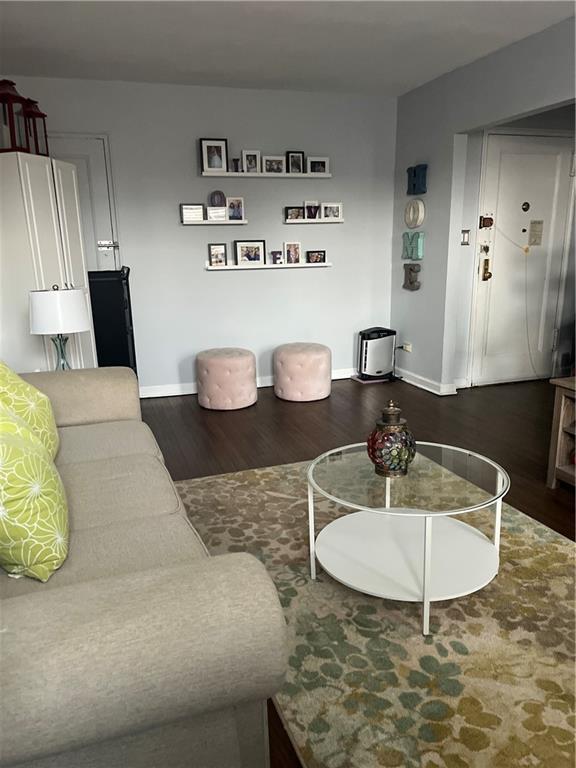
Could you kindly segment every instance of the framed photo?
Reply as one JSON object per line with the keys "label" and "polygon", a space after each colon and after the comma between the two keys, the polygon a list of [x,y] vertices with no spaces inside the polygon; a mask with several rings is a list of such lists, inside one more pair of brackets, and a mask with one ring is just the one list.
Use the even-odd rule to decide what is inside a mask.
{"label": "framed photo", "polygon": [[301,242],[285,242],[283,247],[284,253],[284,260],[286,264],[297,264],[301,263]]}
{"label": "framed photo", "polygon": [[285,220],[290,221],[301,219],[305,219],[305,211],[304,207],[300,206],[285,206]]}
{"label": "framed photo", "polygon": [[300,151],[286,151],[286,169],[287,173],[304,173],[305,167],[304,152]]}
{"label": "framed photo", "polygon": [[215,267],[222,267],[227,266],[227,247],[225,243],[217,244],[208,244],[209,265]]}
{"label": "framed photo", "polygon": [[227,207],[223,207],[207,207],[207,221],[227,221]]}
{"label": "framed photo", "polygon": [[326,261],[326,250],[315,250],[313,251],[306,251],[306,263],[310,264],[325,263]]}
{"label": "framed photo", "polygon": [[242,150],[242,171],[245,173],[259,173],[261,169],[261,154],[259,150]]}
{"label": "framed photo", "polygon": [[318,201],[304,201],[305,219],[320,219],[320,205]]}
{"label": "framed photo", "polygon": [[228,170],[228,152],[227,139],[212,139],[202,138],[200,140],[201,160],[202,172],[220,172]]}
{"label": "framed photo", "polygon": [[329,174],[329,162],[330,162],[328,157],[307,157],[307,173]]}
{"label": "framed photo", "polygon": [[286,173],[286,156],[263,156],[262,161],[262,173]]}
{"label": "framed photo", "polygon": [[244,220],[244,199],[240,197],[226,197],[226,204],[228,215],[228,220]]}
{"label": "framed photo", "polygon": [[265,241],[255,240],[247,241],[234,241],[236,264],[252,264],[256,266],[265,264],[265,254],[266,252]]}
{"label": "framed photo", "polygon": [[284,262],[283,256],[283,252],[280,250],[274,250],[270,252],[270,262],[273,264],[283,264]]}
{"label": "framed photo", "polygon": [[322,204],[321,208],[322,210],[321,215],[322,219],[329,220],[333,220],[338,221],[343,219],[343,207],[341,202],[326,202]]}
{"label": "framed photo", "polygon": [[199,222],[204,220],[204,204],[180,204],[180,219],[182,224],[187,224]]}

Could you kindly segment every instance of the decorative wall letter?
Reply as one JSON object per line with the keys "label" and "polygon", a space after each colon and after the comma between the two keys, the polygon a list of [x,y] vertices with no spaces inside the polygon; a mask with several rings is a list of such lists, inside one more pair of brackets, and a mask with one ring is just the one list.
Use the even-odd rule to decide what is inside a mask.
{"label": "decorative wall letter", "polygon": [[420,164],[407,169],[408,180],[407,189],[407,195],[416,195],[425,194],[427,191],[427,164]]}
{"label": "decorative wall letter", "polygon": [[403,240],[402,259],[422,260],[423,256],[424,232],[404,232],[402,236]]}
{"label": "decorative wall letter", "polygon": [[404,264],[404,273],[405,271],[403,288],[410,291],[420,290],[421,284],[418,278],[421,270],[421,264]]}

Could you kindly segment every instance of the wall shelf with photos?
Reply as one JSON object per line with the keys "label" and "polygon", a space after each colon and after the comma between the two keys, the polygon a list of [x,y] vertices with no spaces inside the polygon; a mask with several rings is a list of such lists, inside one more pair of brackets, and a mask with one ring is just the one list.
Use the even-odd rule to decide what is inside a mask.
{"label": "wall shelf with photos", "polygon": [[322,179],[331,178],[329,157],[308,154],[301,150],[287,150],[280,154],[264,154],[258,149],[243,149],[236,158],[230,156],[227,138],[202,138],[198,140],[201,176],[256,178],[307,178]]}
{"label": "wall shelf with photos", "polygon": [[334,265],[330,262],[326,262],[322,263],[280,264],[272,264],[250,265],[243,264],[239,265],[217,266],[212,266],[207,262],[205,266],[206,271],[218,271],[220,272],[238,270],[246,270],[257,271],[261,270],[294,269],[299,269],[306,268],[317,269],[331,267]]}
{"label": "wall shelf with photos", "polygon": [[287,224],[340,224],[344,223],[344,219],[285,219],[282,223]]}
{"label": "wall shelf with photos", "polygon": [[244,225],[248,224],[248,219],[243,219],[241,220],[204,220],[198,221],[182,222],[183,226],[204,226],[208,225],[215,226],[240,225]]}
{"label": "wall shelf with photos", "polygon": [[201,175],[205,177],[236,177],[244,179],[253,178],[269,178],[284,179],[288,178],[307,179],[325,179],[332,178],[332,173],[296,173],[276,172],[266,173],[262,172],[224,171],[203,171]]}

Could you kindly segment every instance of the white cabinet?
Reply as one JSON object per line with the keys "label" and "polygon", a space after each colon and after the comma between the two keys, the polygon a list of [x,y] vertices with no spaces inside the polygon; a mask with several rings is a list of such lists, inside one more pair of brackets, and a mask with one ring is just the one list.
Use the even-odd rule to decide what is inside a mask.
{"label": "white cabinet", "polygon": [[[49,289],[55,284],[62,287],[67,284],[86,289],[86,298],[91,316],[86,267],[82,239],[80,211],[75,166],[45,157],[20,153],[0,153],[0,358],[17,371],[50,370],[55,362],[50,338],[29,335],[28,292],[35,289]],[[68,347],[68,357],[73,368],[95,367],[97,363],[93,329],[84,333],[71,335]]]}

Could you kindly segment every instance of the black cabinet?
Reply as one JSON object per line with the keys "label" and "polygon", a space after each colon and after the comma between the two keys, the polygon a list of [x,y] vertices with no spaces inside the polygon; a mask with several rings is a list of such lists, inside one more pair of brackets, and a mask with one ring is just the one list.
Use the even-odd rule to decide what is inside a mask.
{"label": "black cabinet", "polygon": [[123,267],[119,270],[88,272],[95,338],[99,366],[126,366],[131,368],[137,373],[129,282],[130,267]]}

